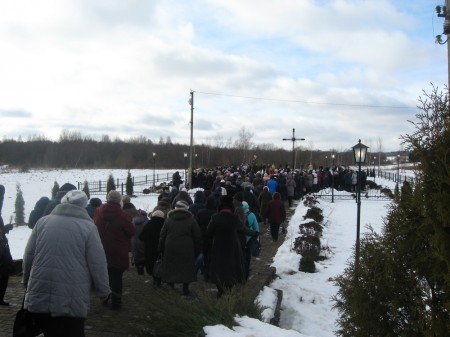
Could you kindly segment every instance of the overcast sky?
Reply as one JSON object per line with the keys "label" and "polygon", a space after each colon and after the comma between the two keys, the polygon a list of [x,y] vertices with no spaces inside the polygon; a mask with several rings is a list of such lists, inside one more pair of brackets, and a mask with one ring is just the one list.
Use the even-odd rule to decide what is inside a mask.
{"label": "overcast sky", "polygon": [[295,137],[307,140],[295,142],[296,146],[324,150],[348,150],[360,140],[374,150],[381,138],[384,151],[400,149],[400,136],[414,131],[408,120],[415,120],[419,96],[431,91],[431,83],[443,89],[447,82],[447,46],[435,44],[434,37],[443,31],[443,19],[436,16],[435,6],[444,4],[445,0],[244,0],[240,1],[210,0],[183,1],[179,0],[19,0],[0,2],[0,136],[17,139],[20,135],[25,141],[30,135],[41,135],[56,141],[64,128],[99,139],[103,135],[124,139],[143,136],[155,141],[170,136],[173,142],[190,144],[190,90],[194,91],[194,140],[196,144],[236,140],[242,127],[252,133],[254,144],[269,143],[292,150],[292,142],[281,139],[291,137],[295,127]]}

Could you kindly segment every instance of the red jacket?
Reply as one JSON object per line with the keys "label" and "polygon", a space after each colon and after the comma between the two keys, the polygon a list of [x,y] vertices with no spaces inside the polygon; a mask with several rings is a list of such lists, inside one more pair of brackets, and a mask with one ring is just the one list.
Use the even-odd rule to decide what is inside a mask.
{"label": "red jacket", "polygon": [[286,212],[283,201],[279,199],[274,199],[270,201],[269,202],[266,209],[266,216],[270,224],[281,224],[286,218]]}
{"label": "red jacket", "polygon": [[108,267],[127,269],[129,266],[129,261],[130,241],[135,232],[135,226],[132,222],[130,216],[124,211],[118,203],[108,201],[107,203],[102,205],[96,209],[93,219],[98,229],[105,253],[107,259]]}

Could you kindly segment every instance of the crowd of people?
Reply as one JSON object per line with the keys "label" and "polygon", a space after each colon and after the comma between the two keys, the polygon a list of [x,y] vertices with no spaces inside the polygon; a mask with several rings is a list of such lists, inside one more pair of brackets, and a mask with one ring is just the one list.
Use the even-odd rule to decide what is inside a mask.
{"label": "crowd of people", "polygon": [[[259,240],[261,229],[267,229],[273,241],[278,241],[280,232],[285,233],[286,206],[291,207],[294,199],[301,199],[305,194],[330,185],[332,178],[336,187],[351,191],[356,185],[353,181],[354,171],[337,167],[306,171],[270,166],[255,170],[248,166],[218,167],[213,170],[196,170],[191,197],[179,174],[175,174],[170,189],[160,193],[157,204],[151,212],[136,209],[129,196],[122,196],[116,189],[109,192],[104,203],[98,198],[89,199],[84,192],[78,190],[71,183],[63,184],[53,199],[41,197],[30,214],[28,224],[32,231],[24,253],[23,266],[24,308],[28,310],[45,336],[84,336],[84,322],[88,312],[91,288],[94,287],[102,304],[114,310],[120,310],[122,306],[123,288],[123,274],[132,264],[140,275],[146,273],[152,276],[155,288],[165,284],[172,288],[180,285],[182,295],[190,296],[190,283],[197,281],[199,270],[205,281],[216,284],[218,297],[237,286],[246,283],[251,273],[251,253],[248,243],[252,237]],[[9,305],[4,299],[11,260],[6,235],[12,225],[4,225],[0,217],[1,260],[0,267],[0,305]],[[4,187],[0,185],[0,212],[5,192]],[[157,259],[161,261],[158,273],[154,269]]]}

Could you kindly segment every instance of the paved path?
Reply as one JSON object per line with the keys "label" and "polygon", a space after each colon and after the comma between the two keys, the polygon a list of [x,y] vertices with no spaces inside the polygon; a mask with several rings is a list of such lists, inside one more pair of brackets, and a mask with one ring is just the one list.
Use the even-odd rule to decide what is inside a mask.
{"label": "paved path", "polygon": [[[102,306],[94,295],[91,300],[91,310],[86,321],[86,337],[132,337],[137,325],[142,318],[146,316],[146,304],[156,294],[148,275],[138,275],[134,269],[130,268],[124,275],[124,284],[123,307],[121,311],[114,311]],[[262,249],[260,257],[251,259],[251,274],[246,288],[254,292],[252,296],[256,297],[261,289],[275,277],[275,269],[270,267],[277,249],[284,239],[284,234],[280,234],[279,240],[275,243],[271,239],[266,226],[260,223]],[[5,298],[11,305],[7,307],[0,306],[0,337],[7,337],[12,336],[12,328],[16,312],[20,309],[24,291],[21,281],[21,277],[11,276]],[[216,288],[214,284],[204,282],[203,277],[199,275],[199,281],[191,284],[191,290],[193,294],[208,291],[215,292]],[[287,206],[288,221],[295,210],[297,202],[289,210]]]}

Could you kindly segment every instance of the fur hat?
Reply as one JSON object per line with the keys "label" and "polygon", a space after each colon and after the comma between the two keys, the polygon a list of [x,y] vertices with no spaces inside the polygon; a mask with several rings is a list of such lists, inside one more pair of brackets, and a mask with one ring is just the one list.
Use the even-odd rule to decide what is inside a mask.
{"label": "fur hat", "polygon": [[189,205],[186,201],[180,200],[178,201],[177,201],[175,205],[175,209],[184,209],[188,210],[189,209]]}
{"label": "fur hat", "polygon": [[156,217],[165,218],[165,216],[164,212],[160,210],[158,210],[154,211],[151,215],[151,217]]}
{"label": "fur hat", "polygon": [[86,207],[88,203],[88,199],[86,194],[82,191],[75,190],[71,190],[64,195],[61,200],[61,203],[67,203],[75,205],[84,208]]}
{"label": "fur hat", "polygon": [[122,196],[119,192],[115,190],[111,190],[108,194],[107,197],[107,201],[115,202],[120,204],[122,200]]}

